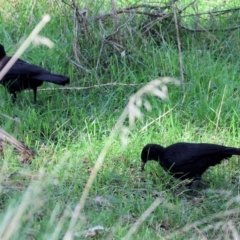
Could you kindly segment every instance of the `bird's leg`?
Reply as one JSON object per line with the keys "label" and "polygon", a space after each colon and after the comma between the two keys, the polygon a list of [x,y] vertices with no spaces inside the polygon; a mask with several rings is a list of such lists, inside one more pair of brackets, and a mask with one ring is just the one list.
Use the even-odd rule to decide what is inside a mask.
{"label": "bird's leg", "polygon": [[35,87],[33,88],[34,98],[34,103],[36,103],[37,95],[37,87]]}
{"label": "bird's leg", "polygon": [[146,162],[142,162],[141,168],[141,172],[144,171],[145,163]]}
{"label": "bird's leg", "polygon": [[193,192],[197,192],[196,191],[201,183],[201,175],[196,175],[192,180],[191,187],[190,187]]}
{"label": "bird's leg", "polygon": [[195,178],[194,178],[192,183],[191,186],[191,187],[193,191],[197,190],[197,189],[199,186],[201,181],[201,177],[197,177]]}

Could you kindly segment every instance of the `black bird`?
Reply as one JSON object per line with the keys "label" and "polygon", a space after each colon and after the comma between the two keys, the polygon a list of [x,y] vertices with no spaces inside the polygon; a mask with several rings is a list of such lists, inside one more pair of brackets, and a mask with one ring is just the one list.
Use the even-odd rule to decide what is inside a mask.
{"label": "black bird", "polygon": [[[45,82],[49,82],[60,85],[64,85],[69,83],[70,81],[68,77],[62,75],[54,74],[40,67],[26,62],[18,58],[15,63],[9,70],[0,82],[9,92],[13,97],[13,101],[17,100],[16,99],[16,92],[20,92],[26,89],[32,89],[34,93],[34,102],[36,102],[37,94],[37,87],[41,86]],[[0,43],[0,72],[2,69],[10,59],[11,57],[7,56],[4,47]]]}
{"label": "black bird", "polygon": [[154,160],[158,162],[163,168],[176,178],[183,180],[188,179],[192,180],[198,185],[201,179],[202,174],[211,166],[214,166],[221,163],[222,160],[232,157],[232,155],[240,155],[240,148],[236,148],[213,144],[203,143],[175,143],[165,148],[157,144],[149,144],[144,147],[141,154],[142,166],[141,168],[143,172],[146,163],[150,160]]}

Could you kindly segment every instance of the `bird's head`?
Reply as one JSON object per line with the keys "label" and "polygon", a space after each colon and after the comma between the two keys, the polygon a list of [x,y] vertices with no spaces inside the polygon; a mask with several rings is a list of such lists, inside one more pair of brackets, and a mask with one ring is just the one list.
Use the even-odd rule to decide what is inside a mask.
{"label": "bird's head", "polygon": [[146,161],[152,160],[159,161],[164,149],[162,146],[155,144],[147,144],[142,150],[141,157],[142,163],[141,167],[141,171],[143,171],[146,163],[148,162]]}

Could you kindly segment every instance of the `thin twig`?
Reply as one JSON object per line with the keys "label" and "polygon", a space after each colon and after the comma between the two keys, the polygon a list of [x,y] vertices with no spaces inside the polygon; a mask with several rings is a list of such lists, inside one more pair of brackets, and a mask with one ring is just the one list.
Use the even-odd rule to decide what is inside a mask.
{"label": "thin twig", "polygon": [[[73,60],[69,59],[69,61],[73,63],[74,65],[88,73],[90,73],[92,72],[81,65],[79,64],[81,63],[78,63]],[[79,59],[76,55],[76,53],[75,54],[75,59],[76,57],[79,62]],[[74,48],[75,49],[77,49],[76,45]],[[75,52],[77,51],[73,51]]]}
{"label": "thin twig", "polygon": [[[127,233],[122,239],[122,240],[126,240],[131,239],[131,237],[137,230],[141,225],[161,203],[164,202],[165,198],[162,198],[158,197],[141,215],[137,220],[131,227]],[[170,188],[169,191],[170,191],[175,188],[175,189],[180,185],[183,183],[178,183],[177,185]]]}
{"label": "thin twig", "polygon": [[228,28],[218,29],[220,28],[210,29],[193,29],[185,26],[181,24],[179,24],[180,28],[184,29],[191,32],[203,32],[207,31],[209,32],[224,31],[231,31],[236,30],[240,28],[240,25],[234,27]]}
{"label": "thin twig", "polygon": [[202,240],[207,240],[207,237],[203,234],[201,230],[195,226],[193,227],[196,229],[200,236]]}
{"label": "thin twig", "polygon": [[55,132],[59,131],[60,127],[61,128],[68,122],[73,118],[71,117],[68,119],[56,129],[53,131],[49,137],[50,140],[52,136],[53,136]]}
{"label": "thin twig", "polygon": [[[153,17],[163,17],[163,11],[166,9],[170,8],[170,5],[162,6],[163,7],[158,6],[154,6],[143,4],[141,5],[133,6],[118,10],[116,10],[115,14],[130,13],[145,15]],[[146,8],[150,9],[157,10],[161,9],[162,11],[159,13],[155,13],[143,11],[136,11],[137,8]],[[109,17],[112,17],[112,13],[106,13],[108,14],[101,15],[95,18],[95,20],[105,19]]]}
{"label": "thin twig", "polygon": [[141,133],[145,130],[151,125],[155,122],[159,120],[167,115],[171,112],[173,111],[173,108],[174,110],[179,103],[178,102],[175,106],[160,116],[152,121],[146,125],[141,129],[140,130],[139,132]]}
{"label": "thin twig", "polygon": [[128,232],[122,239],[123,240],[127,240],[131,239],[131,237],[141,225],[148,217],[164,200],[163,198],[157,198],[144,212],[137,220],[133,225]]}
{"label": "thin twig", "polygon": [[185,87],[184,74],[184,70],[182,54],[181,47],[181,43],[179,31],[178,24],[177,13],[175,4],[173,4],[172,9],[173,7],[174,19],[175,26],[176,32],[177,41],[178,49],[179,65],[180,68],[181,80],[183,90],[185,93]]}
{"label": "thin twig", "polygon": [[205,217],[200,220],[190,224],[185,225],[184,227],[173,232],[163,237],[162,239],[166,240],[169,239],[173,239],[175,235],[180,235],[180,233],[187,232],[188,232],[195,227],[210,222],[208,223],[216,222],[213,220],[215,220],[219,218],[225,218],[226,220],[226,217],[237,215],[240,213],[240,208],[238,207],[230,210],[222,211],[221,211],[218,213],[210,215]]}
{"label": "thin twig", "polygon": [[5,114],[0,113],[1,116],[2,114],[2,116],[11,120],[15,122],[20,122],[21,121],[20,118],[16,117],[13,118]]}
{"label": "thin twig", "polygon": [[[50,88],[39,88],[38,92],[39,91],[45,91],[62,90],[83,90],[87,89],[103,87],[110,86],[127,86],[125,87],[132,86],[140,86],[145,84],[146,83],[132,84],[128,84],[120,83],[112,82],[114,83],[110,83],[95,85],[84,87],[66,87]],[[29,91],[31,90],[26,90]]]}
{"label": "thin twig", "polygon": [[[233,12],[238,11],[240,10],[240,6],[239,8],[235,8],[223,10],[215,11],[210,11],[206,12],[198,13],[198,15],[209,15],[209,14],[213,15],[217,16],[215,15],[220,15],[229,13]],[[196,15],[194,14],[190,14],[186,15],[182,15],[182,17],[193,17]]]}
{"label": "thin twig", "polygon": [[221,114],[222,108],[224,102],[226,87],[226,86],[225,84],[224,91],[223,92],[221,101],[220,106],[217,117],[216,127],[215,130],[217,131],[219,124]]}

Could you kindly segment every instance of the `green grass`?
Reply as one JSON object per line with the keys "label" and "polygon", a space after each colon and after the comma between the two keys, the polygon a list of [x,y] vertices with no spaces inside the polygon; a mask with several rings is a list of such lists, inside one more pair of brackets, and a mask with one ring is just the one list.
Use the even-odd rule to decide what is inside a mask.
{"label": "green grass", "polygon": [[[179,57],[176,45],[169,39],[159,45],[152,36],[141,36],[141,32],[133,29],[134,23],[142,22],[136,18],[123,31],[127,37],[134,33],[133,38],[129,37],[122,50],[130,52],[123,59],[110,43],[105,45],[101,51],[101,41],[105,35],[114,32],[111,19],[106,20],[102,29],[96,21],[88,22],[89,30],[88,36],[81,32],[77,40],[73,25],[73,11],[65,4],[55,1],[37,1],[33,7],[24,0],[15,2],[5,1],[4,7],[0,9],[0,28],[1,42],[5,47],[8,54],[12,55],[40,20],[43,13],[50,13],[52,18],[40,34],[52,40],[56,44],[52,50],[44,46],[36,47],[31,45],[20,58],[42,66],[52,71],[70,76],[71,80],[70,89],[64,90],[50,90],[52,84],[45,84],[39,89],[37,104],[33,104],[33,93],[28,91],[18,94],[17,103],[13,104],[8,93],[1,87],[0,111],[7,115],[20,118],[21,122],[15,123],[0,115],[0,127],[38,152],[30,164],[20,164],[16,153],[7,148],[1,157],[0,232],[1,239],[63,239],[68,227],[75,208],[79,202],[88,179],[96,161],[105,145],[114,126],[129,100],[130,96],[139,90],[146,83],[161,76],[179,77],[180,73],[178,61]],[[217,44],[208,36],[194,36],[190,34],[182,39],[185,80],[186,89],[184,94],[181,86],[168,85],[169,101],[164,101],[151,95],[143,97],[152,105],[152,111],[148,112],[142,107],[143,119],[138,119],[134,127],[130,128],[127,146],[122,144],[119,134],[113,138],[102,166],[91,188],[84,208],[72,231],[75,235],[75,239],[83,239],[86,230],[99,225],[106,229],[98,235],[97,239],[122,239],[147,208],[159,197],[161,203],[147,218],[134,234],[131,239],[162,239],[169,236],[170,239],[200,239],[233,238],[234,231],[239,235],[239,158],[235,157],[207,171],[203,176],[203,181],[211,185],[208,190],[199,192],[198,196],[194,198],[186,194],[187,189],[179,185],[179,181],[173,179],[155,162],[148,162],[145,173],[140,173],[140,153],[143,146],[148,143],[153,142],[166,146],[178,141],[215,143],[238,147],[240,143],[239,130],[239,62],[238,58],[239,42],[239,30],[227,36],[223,33],[213,33],[217,40]],[[104,11],[108,12],[109,6],[103,9],[99,1],[92,1],[78,7],[90,9],[87,15],[88,19]],[[70,60],[77,62],[74,46],[78,39],[78,58],[86,71],[75,66]],[[118,1],[119,7],[130,6],[123,1]],[[86,89],[75,89],[74,87],[90,87]],[[125,127],[129,128],[127,119],[124,123]],[[113,83],[107,87],[100,84]],[[222,26],[228,25],[226,20]]]}

